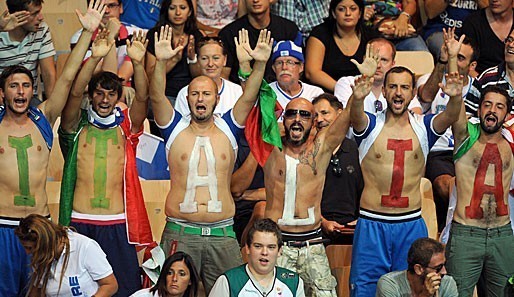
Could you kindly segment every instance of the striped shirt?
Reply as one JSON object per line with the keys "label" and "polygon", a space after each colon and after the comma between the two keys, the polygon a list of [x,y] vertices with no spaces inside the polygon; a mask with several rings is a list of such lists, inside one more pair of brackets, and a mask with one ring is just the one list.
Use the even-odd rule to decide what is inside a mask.
{"label": "striped shirt", "polygon": [[30,70],[35,81],[33,90],[35,95],[37,92],[37,68],[40,60],[56,55],[51,35],[48,25],[42,21],[36,32],[29,32],[21,42],[11,41],[8,32],[0,32],[0,73],[4,71],[5,68],[12,65],[20,65],[25,67]]}
{"label": "striped shirt", "polygon": [[[511,97],[514,97],[514,89],[512,83],[510,82],[506,72],[506,66],[504,62],[496,66],[486,69],[474,82],[468,94],[464,99],[466,109],[466,113],[467,113],[475,117],[477,116],[477,110],[479,106],[479,100],[481,96],[481,92],[488,86],[496,86],[507,91]],[[514,106],[512,110],[511,108],[511,113],[514,113]]]}

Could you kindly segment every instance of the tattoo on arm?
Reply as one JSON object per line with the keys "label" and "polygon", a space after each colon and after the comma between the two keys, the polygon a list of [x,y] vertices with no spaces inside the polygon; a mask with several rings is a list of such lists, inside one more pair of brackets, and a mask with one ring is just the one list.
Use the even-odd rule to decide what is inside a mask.
{"label": "tattoo on arm", "polygon": [[304,164],[309,166],[311,169],[314,175],[317,175],[316,163],[316,159],[315,159],[319,151],[319,149],[321,145],[319,139],[316,139],[313,146],[312,151],[308,152],[304,151],[301,152],[298,159],[300,163],[300,164]]}

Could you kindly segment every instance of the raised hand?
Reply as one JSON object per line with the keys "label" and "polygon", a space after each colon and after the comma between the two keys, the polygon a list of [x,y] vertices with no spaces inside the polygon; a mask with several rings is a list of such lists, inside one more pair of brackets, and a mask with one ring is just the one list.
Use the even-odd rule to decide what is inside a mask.
{"label": "raised hand", "polygon": [[25,24],[27,21],[30,14],[28,11],[19,11],[15,12],[11,15],[7,9],[0,15],[0,31],[8,31],[12,30],[17,27]]}
{"label": "raised hand", "polygon": [[102,58],[106,56],[109,51],[114,44],[114,40],[109,40],[109,34],[110,34],[109,30],[104,28],[104,29],[100,30],[97,35],[93,43],[91,48],[92,52],[92,57],[98,58]]}
{"label": "raised hand", "polygon": [[457,72],[451,72],[453,73],[446,74],[445,77],[445,82],[444,86],[443,83],[439,83],[439,87],[441,88],[444,93],[451,97],[460,96],[462,96],[463,80],[463,76],[461,75]]}
{"label": "raised hand", "polygon": [[355,84],[350,87],[352,87],[353,95],[354,100],[358,100],[360,101],[364,100],[367,95],[371,92],[373,81],[373,77],[371,76],[363,75],[355,79],[354,83]]}
{"label": "raised hand", "polygon": [[455,29],[454,27],[452,28],[448,28],[448,30],[443,29],[443,37],[445,46],[447,50],[448,56],[448,58],[456,58],[458,55],[463,41],[466,35],[462,34],[459,40],[455,40]]}
{"label": "raised hand", "polygon": [[157,60],[168,60],[176,56],[178,52],[182,52],[184,46],[179,46],[173,49],[171,45],[172,35],[172,28],[168,25],[161,27],[160,34],[155,31],[155,55]]}
{"label": "raised hand", "polygon": [[119,19],[115,18],[110,18],[106,26],[107,28],[110,32],[109,36],[109,40],[117,40],[119,35],[119,33],[121,26]]}
{"label": "raised hand", "polygon": [[366,50],[365,58],[364,59],[362,64],[359,64],[355,59],[351,59],[351,62],[356,65],[356,66],[361,74],[364,75],[371,77],[375,74],[380,58],[378,52],[379,51],[374,50],[373,46],[369,44],[368,43]]}
{"label": "raised hand", "polygon": [[142,63],[144,59],[146,51],[146,48],[148,44],[148,40],[146,38],[146,33],[141,30],[138,30],[140,31],[134,33],[132,40],[132,43],[128,38],[126,42],[127,46],[127,53],[130,58],[131,58],[132,62]]}
{"label": "raised hand", "polygon": [[263,62],[267,62],[270,56],[272,48],[273,42],[273,38],[271,38],[271,33],[272,32],[265,29],[260,31],[259,37],[256,45],[253,51],[249,52],[249,55],[256,61]]}
{"label": "raised hand", "polygon": [[250,55],[251,49],[249,42],[248,31],[244,28],[239,31],[238,38],[234,36],[234,40],[236,47],[236,52],[239,63],[249,62],[253,59]]}
{"label": "raised hand", "polygon": [[427,274],[424,283],[425,288],[431,296],[436,296],[436,292],[438,292],[440,285],[441,281],[441,277],[442,276],[437,273],[433,272]]}
{"label": "raised hand", "polygon": [[187,56],[189,59],[190,60],[195,60],[196,53],[195,44],[195,39],[193,35],[189,35],[188,42],[187,52]]}
{"label": "raised hand", "polygon": [[97,0],[93,1],[90,1],[86,14],[84,16],[77,8],[75,11],[84,30],[91,32],[94,32],[98,27],[101,21],[106,9],[104,4],[104,0]]}

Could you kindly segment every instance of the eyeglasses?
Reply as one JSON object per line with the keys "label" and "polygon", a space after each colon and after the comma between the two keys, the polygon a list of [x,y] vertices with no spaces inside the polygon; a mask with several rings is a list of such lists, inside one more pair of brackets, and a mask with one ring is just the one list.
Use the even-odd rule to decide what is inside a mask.
{"label": "eyeglasses", "polygon": [[284,65],[285,64],[290,67],[295,67],[293,66],[299,65],[302,63],[300,62],[296,62],[292,60],[279,61],[277,60],[272,64],[276,67],[283,67]]}
{"label": "eyeglasses", "polygon": [[341,167],[339,158],[335,155],[334,154],[331,158],[330,163],[333,167],[332,168],[332,174],[337,177],[341,177],[342,173],[342,169]]}
{"label": "eyeglasses", "polygon": [[436,273],[438,273],[445,267],[446,263],[446,262],[443,263],[435,267],[428,266],[425,268],[431,268],[431,269],[435,270]]}
{"label": "eyeglasses", "polygon": [[295,117],[299,114],[302,119],[311,119],[312,117],[312,113],[306,110],[289,109],[284,112],[284,118],[289,119],[297,118]]}
{"label": "eyeglasses", "polygon": [[510,44],[514,41],[514,37],[508,36],[510,37],[507,37],[504,41],[505,44]]}
{"label": "eyeglasses", "polygon": [[119,3],[108,3],[110,4],[106,4],[105,6],[110,9],[118,8],[120,5]]}
{"label": "eyeglasses", "polygon": [[374,102],[375,112],[376,113],[377,113],[383,110],[383,105],[381,101],[377,100]]}

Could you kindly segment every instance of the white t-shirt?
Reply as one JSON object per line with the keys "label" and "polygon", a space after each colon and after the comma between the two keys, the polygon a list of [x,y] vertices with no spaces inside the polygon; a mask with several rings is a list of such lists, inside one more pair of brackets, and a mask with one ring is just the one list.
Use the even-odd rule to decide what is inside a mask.
{"label": "white t-shirt", "polygon": [[54,261],[51,271],[54,276],[49,279],[46,289],[46,296],[60,296],[58,297],[75,296],[88,297],[94,295],[97,291],[99,287],[97,281],[114,273],[104,253],[97,242],[85,236],[72,231],[68,231],[68,236],[70,244],[70,251],[68,263],[62,282],[61,287],[59,292],[59,284],[61,277],[64,258],[64,251],[57,262]]}
{"label": "white t-shirt", "polygon": [[[277,100],[283,109],[285,110],[286,105],[293,99],[298,98],[304,98],[311,101],[317,96],[325,92],[319,87],[305,83],[300,81],[301,88],[299,92],[295,95],[291,96],[281,89],[277,81],[276,81],[269,84],[269,85],[277,95]],[[282,122],[282,116],[277,121]]]}
{"label": "white t-shirt", "polygon": [[[296,295],[293,294],[287,285],[274,276],[273,288],[264,288],[260,286],[258,282],[253,276],[248,268],[248,265],[245,265],[245,270],[249,277],[249,278],[239,293],[237,297],[261,297],[263,296],[262,292],[265,291],[267,297],[305,297],[304,286],[303,280],[299,277],[299,281]],[[228,281],[225,275],[221,275],[216,281],[208,297],[213,297],[230,296],[230,290]],[[276,274],[276,268],[273,273]]]}
{"label": "white t-shirt", "polygon": [[[237,101],[241,96],[243,92],[241,86],[229,81],[222,78],[222,85],[218,92],[220,98],[219,102],[214,111],[214,114],[222,115],[234,107]],[[186,117],[190,114],[190,110],[187,102],[188,86],[184,86],[179,92],[177,96],[175,106],[175,110],[179,112],[182,116]]]}
{"label": "white t-shirt", "polygon": [[[353,85],[356,78],[361,76],[347,76],[345,77],[341,77],[337,82],[334,90],[334,94],[346,108],[347,103],[353,92],[351,86]],[[381,91],[378,99],[371,91],[364,100],[364,111],[374,114],[381,111],[387,109],[387,102]],[[416,95],[410,103],[408,107],[410,109],[417,108],[417,107],[421,108],[421,105]],[[381,103],[376,103],[377,101]]]}

